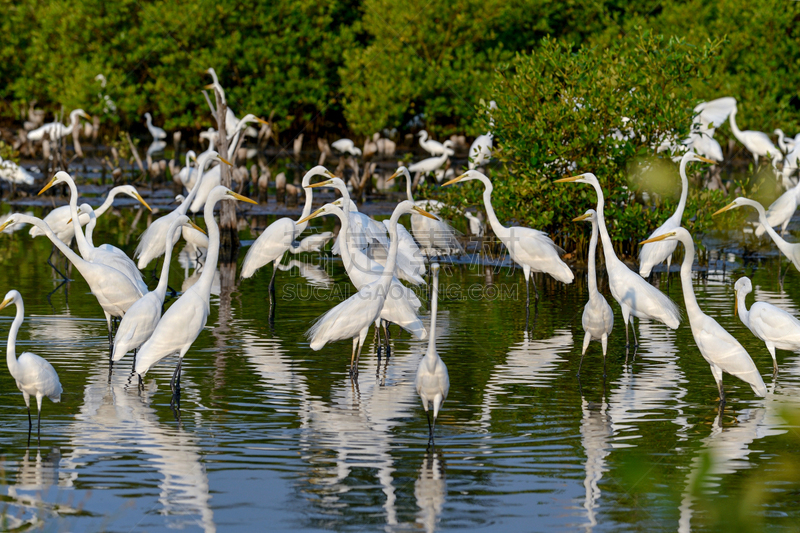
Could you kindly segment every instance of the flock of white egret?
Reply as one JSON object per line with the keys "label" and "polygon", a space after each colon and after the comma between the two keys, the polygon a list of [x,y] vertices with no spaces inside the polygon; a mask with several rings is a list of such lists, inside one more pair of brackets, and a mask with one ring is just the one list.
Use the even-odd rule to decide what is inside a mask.
{"label": "flock of white egret", "polygon": [[[89,285],[107,320],[110,365],[134,351],[133,367],[140,380],[155,365],[173,354],[178,356],[171,382],[173,401],[180,398],[181,364],[208,320],[212,284],[220,252],[220,233],[213,212],[220,201],[255,202],[220,185],[220,168],[212,163],[231,164],[212,149],[198,156],[188,156],[183,181],[190,191],[175,210],[152,222],[142,235],[133,257],[108,244],[95,245],[91,234],[97,219],[107,211],[117,194],[127,194],[150,208],[133,186],[114,187],[97,210],[79,202],[78,188],[68,172],[58,171],[38,194],[62,183],[70,189],[69,205],[52,210],[44,219],[13,213],[0,226],[0,232],[16,224],[32,224],[31,237],[44,235],[66,256]],[[320,250],[333,234],[315,234],[298,243],[310,220],[325,215],[337,216],[342,226],[331,251],[341,256],[346,273],[358,291],[319,317],[307,332],[310,348],[315,351],[334,341],[353,340],[349,372],[357,380],[359,357],[370,327],[374,325],[380,349],[390,350],[388,324],[396,324],[418,339],[429,339],[428,349],[418,367],[415,384],[428,416],[431,442],[436,419],[450,388],[447,368],[437,353],[435,340],[439,264],[426,265],[426,258],[463,253],[455,230],[435,215],[444,207],[435,200],[413,200],[410,167],[401,166],[390,179],[405,176],[407,199],[398,203],[388,221],[378,222],[359,212],[344,181],[320,165],[309,170],[301,180],[306,200],[299,219],[280,218],[267,227],[249,249],[241,267],[241,278],[249,278],[271,262],[270,293],[284,254]],[[588,299],[581,322],[585,331],[580,364],[592,340],[601,341],[604,361],[614,322],[612,308],[598,289],[596,255],[598,241],[602,242],[610,294],[621,308],[627,346],[633,317],[658,321],[675,330],[683,319],[677,304],[646,280],[654,266],[666,261],[668,266],[679,241],[686,248],[680,271],[686,313],[698,349],[709,364],[724,404],[723,373],[728,373],[748,383],[759,397],[766,395],[765,383],[748,353],[740,343],[699,307],[692,286],[693,238],[681,225],[688,192],[686,166],[690,161],[715,162],[688,149],[679,162],[682,191],[677,211],[642,244],[638,274],[615,255],[604,214],[605,200],[601,184],[593,173],[585,173],[554,182],[591,184],[597,195],[597,206],[574,220],[591,222],[592,234],[589,244]],[[575,279],[572,270],[560,257],[564,253],[545,232],[526,227],[502,225],[492,206],[493,184],[486,175],[472,167],[443,186],[477,179],[484,186],[483,199],[489,226],[523,272],[527,290],[526,309],[529,313],[531,273],[542,272],[567,285]],[[22,296],[12,289],[0,306],[17,305],[17,313],[8,336],[7,363],[28,407],[30,436],[30,397],[35,395],[40,415],[43,396],[59,402],[62,390],[56,371],[47,361],[29,352],[16,357],[15,342],[24,317]],[[748,278],[736,282],[736,305],[742,322],[767,345],[777,368],[775,349],[800,350],[800,321],[773,305],[757,302],[747,310],[744,297],[753,289]],[[162,314],[172,251],[180,237],[206,251],[201,277]],[[757,208],[761,224],[784,254],[800,269],[800,244],[787,243],[771,226],[788,223],[750,199],[738,198],[714,215],[745,204]],[[426,331],[419,314],[422,302],[409,286],[424,284],[429,273],[432,283],[430,331]],[[158,285],[151,292],[139,271],[163,254],[164,260]],[[314,188],[333,187],[342,197],[313,211]],[[264,122],[250,115],[239,121],[230,111],[224,132],[233,139],[250,121]],[[437,157],[450,154],[448,143],[434,143],[424,134],[419,143]],[[719,115],[698,121],[704,128],[693,143],[707,142]],[[789,191],[794,201],[778,200],[790,219],[798,204],[796,186]],[[207,235],[186,216],[203,208]],[[146,121],[155,140],[167,135],[153,125],[148,113]],[[399,221],[404,214],[411,214],[411,233]],[[698,116],[724,106],[710,102]],[[213,88],[224,94],[213,73]],[[340,142],[339,150],[358,149]],[[773,153],[754,150],[755,158]],[[735,102],[729,118],[735,126]],[[79,254],[69,247],[75,238]],[[481,142],[491,144],[491,132]],[[81,113],[72,113],[73,124]],[[52,135],[64,134],[56,127]]]}

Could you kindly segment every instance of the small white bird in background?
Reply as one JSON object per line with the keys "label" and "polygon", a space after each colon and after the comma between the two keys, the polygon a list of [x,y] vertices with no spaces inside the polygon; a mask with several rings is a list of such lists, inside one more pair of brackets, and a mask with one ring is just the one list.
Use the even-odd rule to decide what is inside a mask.
{"label": "small white bird in background", "polygon": [[685,254],[681,267],[681,280],[686,309],[694,339],[701,354],[709,364],[719,390],[720,403],[725,404],[725,395],[723,387],[723,372],[726,372],[744,381],[750,385],[755,394],[762,397],[766,396],[767,390],[762,378],[750,356],[738,341],[712,318],[703,313],[697,302],[692,285],[692,266],[695,256],[694,244],[691,236],[687,230],[682,227],[645,241],[641,244],[669,239],[678,241],[684,244]]}
{"label": "small white bird in background", "polygon": [[[491,201],[493,186],[488,177],[475,170],[470,170],[454,179],[447,182],[442,186],[447,186],[461,181],[478,180],[484,184],[483,200],[488,219],[494,233],[505,245],[512,259],[523,268],[527,291],[526,310],[529,310],[530,298],[529,284],[532,272],[542,272],[550,275],[557,280],[567,284],[573,281],[574,275],[567,265],[561,260],[560,255],[563,251],[558,247],[546,233],[530,228],[514,226],[506,227],[501,224],[494,211]],[[538,297],[534,281],[534,291],[537,301]]]}
{"label": "small white bird in background", "polygon": [[[493,133],[490,130],[486,133],[478,136],[471,145],[468,154],[469,161],[468,164],[468,170],[474,170],[486,164],[491,160],[493,144]],[[491,100],[489,106],[489,114],[492,110],[497,109],[495,101]],[[490,128],[494,128],[494,120],[490,115]]]}
{"label": "small white bird in background", "polygon": [[[767,224],[773,228],[780,226],[781,230],[780,234],[785,235],[786,229],[800,202],[800,182],[786,191],[770,205],[766,212]],[[763,236],[766,231],[765,226],[759,223],[756,226],[754,233],[758,237]]]}
{"label": "small white bird in background", "polygon": [[428,132],[426,130],[422,130],[417,134],[419,137],[419,144],[423,149],[431,154],[431,155],[436,156],[444,154],[446,150],[445,146],[442,143],[429,138]]}
{"label": "small white bird in background", "polygon": [[766,302],[754,302],[748,311],[746,304],[746,297],[752,290],[752,284],[749,278],[741,277],[735,284],[735,304],[734,308],[741,321],[754,335],[765,343],[773,360],[774,374],[778,374],[778,369],[775,350],[780,349],[795,352],[800,351],[800,321],[786,311]]}
{"label": "small white bird in background", "polygon": [[429,432],[429,443],[434,444],[434,430],[439,411],[447,397],[450,384],[448,371],[444,362],[437,353],[436,346],[436,326],[438,307],[439,263],[432,263],[431,268],[433,279],[431,297],[431,310],[430,333],[428,348],[417,369],[415,380],[415,388],[422,402],[428,420]]}
{"label": "small white bird in background", "polygon": [[37,434],[40,434],[42,401],[43,397],[47,397],[56,403],[60,401],[63,390],[57,373],[51,364],[43,358],[31,352],[24,352],[17,359],[16,354],[16,340],[18,332],[24,320],[24,305],[20,292],[11,289],[6,295],[0,306],[0,311],[11,304],[16,304],[16,315],[8,334],[7,351],[7,364],[10,373],[15,380],[18,388],[22,393],[27,407],[29,423],[28,441],[29,445],[32,428],[32,423],[30,411],[30,397],[34,396],[37,402],[38,412],[38,421]]}
{"label": "small white bird in background", "polygon": [[589,301],[585,304],[582,316],[582,323],[585,333],[578,372],[579,376],[584,357],[591,340],[600,340],[603,353],[603,376],[606,377],[606,359],[608,338],[613,328],[614,317],[612,309],[602,294],[598,291],[596,272],[596,249],[598,241],[598,221],[596,213],[593,209],[589,209],[585,214],[575,218],[573,222],[589,220],[592,226],[592,230],[587,257],[588,271],[587,277],[588,283]]}
{"label": "small white bird in background", "polygon": [[[447,162],[449,157],[453,155],[454,151],[451,149],[453,141],[447,140],[443,143],[444,149],[441,155],[421,160],[408,166],[408,170],[410,173],[426,175],[430,173],[433,173],[442,168]],[[445,174],[443,173],[436,176],[438,182],[442,181]]]}
{"label": "small white bird in background", "polygon": [[692,121],[692,126],[690,136],[682,142],[682,146],[686,147],[697,154],[711,159],[716,162],[720,162],[724,159],[721,146],[714,138],[715,131],[725,122],[736,107],[736,99],[731,97],[725,97],[698,104],[694,109],[695,116]]}
{"label": "small white bird in background", "polygon": [[331,147],[342,153],[347,153],[353,156],[357,157],[362,155],[361,149],[357,147],[353,141],[347,138],[343,138],[336,141],[331,144]]}
{"label": "small white bird in background", "polygon": [[734,135],[754,157],[755,165],[758,166],[759,158],[764,157],[772,159],[774,165],[784,157],[781,151],[773,144],[768,135],[762,132],[749,130],[741,131],[736,122],[736,115],[739,109],[735,106],[730,114],[729,119],[731,129]]}
{"label": "small white bird in background", "polygon": [[151,114],[148,112],[144,114],[146,121],[146,125],[155,142],[167,138],[167,133],[161,128],[153,125]]}
{"label": "small white bird in background", "polygon": [[[785,134],[779,127],[778,129],[775,129],[773,133],[778,136],[778,146],[782,152],[787,153],[793,150],[795,146],[796,142],[796,138],[788,137]],[[800,136],[800,134],[797,135]]]}
{"label": "small white bird in background", "polygon": [[327,243],[334,238],[334,233],[329,231],[314,234],[307,237],[298,242],[293,242],[289,250],[294,254],[298,254],[306,252],[321,252]]}
{"label": "small white bird in background", "polygon": [[20,165],[10,160],[5,160],[0,156],[0,179],[1,179],[15,185],[33,185],[35,177],[31,174]]}
{"label": "small white bird in background", "polygon": [[464,211],[464,217],[468,219],[471,234],[479,237],[483,237],[485,232],[485,228],[483,222],[475,215],[468,211]]}
{"label": "small white bird in background", "polygon": [[[688,178],[686,174],[686,166],[689,161],[700,161],[715,164],[712,160],[696,155],[691,150],[682,155],[679,171],[681,179],[681,196],[675,213],[669,218],[648,237],[651,238],[665,233],[681,226],[682,218],[685,208],[689,190]],[[673,254],[677,246],[677,241],[660,241],[662,242],[646,244],[642,247],[639,254],[640,265],[639,270],[640,275],[645,278],[650,275],[653,267],[662,263],[666,260],[668,276]]]}
{"label": "small white bird in background", "polygon": [[28,133],[27,138],[32,141],[42,141],[46,132],[51,140],[58,140],[65,136],[71,135],[74,129],[79,124],[79,116],[89,120],[93,118],[81,109],[75,109],[70,114],[70,126],[65,126],[59,122],[54,122],[48,123]]}

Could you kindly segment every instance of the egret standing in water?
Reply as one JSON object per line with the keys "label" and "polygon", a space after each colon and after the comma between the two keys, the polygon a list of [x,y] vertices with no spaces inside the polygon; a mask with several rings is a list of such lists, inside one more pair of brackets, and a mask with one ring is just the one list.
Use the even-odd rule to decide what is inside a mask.
{"label": "egret standing in water", "polygon": [[[589,184],[594,187],[597,197],[597,215],[599,232],[602,243],[609,283],[609,287],[613,297],[620,305],[626,330],[626,345],[629,345],[628,323],[631,316],[648,319],[654,319],[662,322],[672,329],[677,329],[680,323],[680,312],[675,303],[637,274],[632,271],[614,254],[612,242],[606,227],[604,216],[604,196],[599,182],[594,174],[587,173],[557,180],[554,183],[576,182]],[[635,329],[634,331],[634,344],[636,345]]]}
{"label": "egret standing in water", "polygon": [[[681,196],[675,213],[651,234],[649,238],[656,237],[681,226],[682,218],[686,205],[689,186],[686,171],[687,162],[698,161],[714,164],[712,160],[696,155],[693,151],[689,151],[681,158],[679,170],[681,181]],[[649,276],[653,267],[667,261],[667,276],[669,272],[673,254],[677,246],[677,241],[662,241],[657,243],[646,244],[641,248],[639,256],[640,263],[639,274],[645,278]]]}
{"label": "egret standing in water", "polygon": [[[422,402],[428,420],[429,432],[429,443],[434,444],[434,430],[439,411],[447,397],[450,385],[447,367],[436,351],[436,323],[438,307],[439,263],[435,263],[430,266],[433,277],[431,299],[431,315],[429,345],[426,353],[418,365],[415,381],[415,388]],[[433,411],[432,418],[429,409]]]}
{"label": "egret standing in water", "polygon": [[60,398],[63,391],[57,373],[51,364],[43,358],[31,352],[24,352],[17,359],[16,354],[16,337],[24,319],[24,306],[22,298],[19,292],[11,289],[6,295],[0,306],[0,311],[12,303],[16,305],[16,315],[8,334],[7,351],[7,364],[10,373],[15,380],[18,388],[22,393],[27,407],[29,423],[28,443],[30,444],[30,436],[32,429],[32,421],[30,413],[30,397],[35,396],[38,409],[38,420],[37,435],[40,435],[42,401],[43,397],[48,397],[54,402],[60,402]]}
{"label": "egret standing in water", "polygon": [[691,273],[695,255],[694,243],[688,231],[683,228],[678,228],[665,234],[644,241],[640,244],[665,240],[674,240],[684,244],[685,254],[681,267],[681,280],[686,309],[694,339],[701,354],[709,364],[718,387],[721,404],[726,403],[723,386],[723,372],[727,372],[749,384],[757,396],[765,397],[767,391],[763,380],[750,356],[738,341],[712,318],[703,313],[697,302],[693,289]]}
{"label": "egret standing in water", "polygon": [[765,343],[773,360],[774,374],[778,374],[778,370],[775,349],[787,350],[795,352],[800,351],[800,321],[786,311],[766,302],[755,302],[748,311],[746,304],[746,297],[752,290],[752,284],[749,278],[741,277],[735,284],[735,310],[741,321],[754,335]]}
{"label": "egret standing in water", "polygon": [[[541,272],[549,274],[557,280],[567,284],[573,281],[574,275],[567,265],[561,260],[560,255],[563,251],[558,247],[546,233],[530,228],[513,226],[505,227],[499,221],[492,206],[491,197],[493,186],[488,177],[475,170],[471,170],[443,184],[444,187],[461,181],[478,180],[482,182],[485,188],[483,197],[488,220],[496,236],[504,243],[512,259],[523,268],[526,285],[527,298],[526,303],[526,314],[529,314],[530,294],[529,283],[532,272]],[[534,280],[535,299],[539,299]]]}
{"label": "egret standing in water", "polygon": [[596,274],[596,249],[598,241],[598,226],[597,213],[590,208],[585,214],[574,219],[573,222],[590,220],[592,228],[587,260],[588,266],[588,282],[589,300],[585,305],[582,317],[582,324],[585,331],[581,359],[579,364],[578,375],[580,375],[583,359],[591,340],[599,340],[602,346],[603,356],[603,376],[606,377],[606,358],[608,337],[612,331],[614,322],[613,311],[604,297],[598,290]]}
{"label": "egret standing in water", "polygon": [[210,300],[211,288],[217,267],[220,245],[220,234],[218,225],[214,218],[214,209],[219,200],[239,200],[255,204],[255,202],[234,192],[223,186],[217,186],[210,194],[204,208],[204,217],[208,229],[209,243],[206,260],[199,280],[178,299],[166,312],[158,323],[151,337],[142,345],[137,354],[135,370],[142,378],[151,367],[167,356],[177,354],[179,358],[171,382],[171,387],[174,398],[180,396],[180,377],[182,360],[205,326],[210,312]]}

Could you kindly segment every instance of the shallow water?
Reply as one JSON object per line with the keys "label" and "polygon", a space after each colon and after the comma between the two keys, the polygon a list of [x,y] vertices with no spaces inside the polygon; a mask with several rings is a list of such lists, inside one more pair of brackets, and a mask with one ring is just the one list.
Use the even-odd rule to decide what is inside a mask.
{"label": "shallow water", "polygon": [[[748,385],[727,376],[728,405],[719,414],[715,381],[695,346],[686,319],[677,331],[646,321],[636,324],[642,347],[626,357],[623,326],[617,307],[604,380],[599,343],[590,345],[580,381],[576,376],[583,333],[579,322],[586,295],[585,272],[569,287],[538,277],[541,299],[526,333],[522,272],[460,265],[442,268],[438,350],[449,368],[452,389],[436,426],[436,448],[427,449],[427,421],[413,387],[416,366],[427,344],[392,329],[392,357],[378,361],[371,335],[362,357],[357,386],[348,378],[349,341],[311,351],[303,335],[313,320],[350,291],[341,263],[319,256],[300,257],[300,267],[278,273],[275,321],[270,325],[268,292],[270,268],[213,297],[209,323],[184,360],[180,419],[170,407],[169,381],[175,360],[164,361],[147,374],[143,393],[136,388],[128,358],[117,364],[109,380],[106,328],[100,308],[79,275],[62,287],[46,261],[50,244],[22,233],[0,236],[0,290],[18,289],[25,299],[26,315],[17,350],[33,350],[56,367],[65,391],[59,404],[44,400],[41,443],[27,446],[27,417],[23,400],[7,370],[0,371],[0,504],[5,528],[83,531],[426,530],[536,531],[541,530],[712,530],[738,519],[733,509],[745,510],[753,524],[773,530],[793,530],[800,521],[797,426],[781,415],[800,399],[800,356],[779,351],[780,375],[774,382],[770,354],[733,315],[733,281],[744,272],[752,277],[756,296],[798,313],[800,273],[791,270],[780,288],[776,258],[711,265],[709,272],[696,274],[695,287],[702,308],[736,336],[751,353],[771,392],[766,399],[756,398]],[[135,242],[124,237],[119,220],[111,216],[96,233],[96,242],[112,240],[131,252]],[[193,271],[174,261],[169,285],[184,291]],[[659,286],[682,306],[679,277]],[[5,337],[14,311],[0,315],[0,337]],[[698,493],[689,491],[698,478],[703,482]]]}

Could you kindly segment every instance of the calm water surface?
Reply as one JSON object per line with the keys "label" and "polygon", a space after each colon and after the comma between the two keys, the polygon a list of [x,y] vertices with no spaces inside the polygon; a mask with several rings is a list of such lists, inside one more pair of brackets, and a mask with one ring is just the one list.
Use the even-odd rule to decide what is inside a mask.
{"label": "calm water surface", "polygon": [[[526,332],[522,273],[463,266],[443,269],[437,349],[449,367],[452,388],[437,425],[436,448],[427,449],[427,422],[413,385],[416,367],[427,345],[393,329],[391,358],[378,361],[371,337],[363,355],[357,385],[348,378],[349,341],[311,351],[303,335],[314,319],[351,291],[340,263],[307,255],[278,275],[275,325],[269,324],[268,269],[213,297],[209,323],[184,360],[180,418],[170,408],[169,380],[175,360],[164,361],[147,374],[143,393],[136,388],[129,357],[118,364],[109,380],[106,328],[101,309],[80,276],[62,287],[46,262],[51,244],[20,233],[0,236],[0,292],[17,288],[25,298],[26,315],[17,351],[31,350],[48,359],[59,373],[65,391],[59,404],[44,400],[41,444],[27,447],[27,418],[23,400],[6,368],[0,370],[0,506],[4,529],[70,531],[273,531],[318,530],[365,531],[713,530],[731,521],[740,528],[752,524],[772,530],[796,530],[800,521],[800,470],[797,419],[787,415],[800,399],[800,356],[779,351],[780,375],[773,381],[769,352],[733,316],[733,281],[744,272],[753,278],[756,296],[798,314],[800,273],[790,270],[781,289],[775,257],[752,263],[723,253],[737,264],[714,263],[694,280],[701,306],[746,345],[771,391],[766,399],[756,399],[749,386],[726,375],[727,407],[719,414],[715,381],[693,342],[687,321],[676,331],[646,320],[637,325],[642,347],[626,356],[618,306],[604,381],[599,343],[591,344],[580,380],[576,377],[583,335],[580,318],[586,295],[585,272],[569,287],[539,279],[542,298]],[[169,285],[183,291],[196,277],[189,253],[173,263]],[[97,234],[96,243],[111,240],[131,251],[135,244],[110,216]],[[683,307],[679,277],[659,286]],[[5,338],[14,312],[0,315],[0,337]],[[749,518],[737,523],[739,511]]]}

